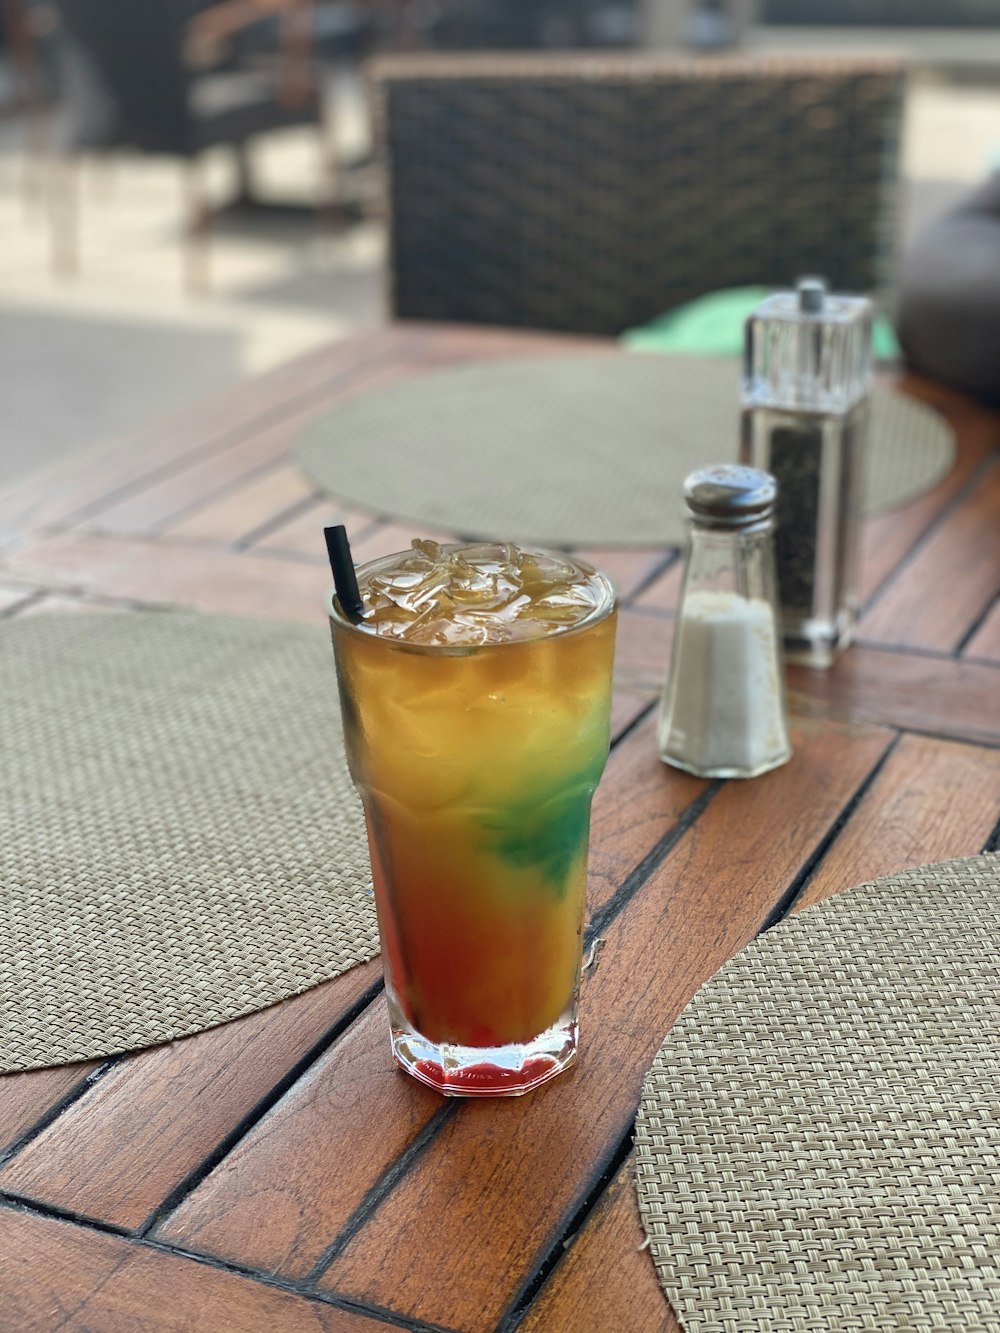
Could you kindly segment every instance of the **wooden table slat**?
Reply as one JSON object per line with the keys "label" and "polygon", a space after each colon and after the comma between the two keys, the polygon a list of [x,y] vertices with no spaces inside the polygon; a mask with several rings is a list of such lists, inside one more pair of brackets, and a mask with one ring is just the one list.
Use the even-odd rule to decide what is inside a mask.
{"label": "wooden table slat", "polygon": [[830,670],[820,671],[798,666],[788,668],[789,697],[792,708],[802,713],[846,720],[878,722],[903,729],[990,745],[1000,744],[1000,676],[994,667],[976,662],[853,645]]}
{"label": "wooden table slat", "polygon": [[518,1326],[518,1333],[548,1333],[553,1329],[571,1329],[578,1333],[683,1333],[682,1328],[662,1292],[646,1241],[635,1197],[633,1154],[629,1154],[542,1289],[526,1318]]}
{"label": "wooden table slat", "polygon": [[387,1324],[228,1272],[82,1227],[0,1206],[0,1251],[4,1256],[0,1304],[0,1326],[21,1333],[50,1333],[57,1328],[75,1329],[82,1333],[135,1333],[139,1329],[192,1333],[196,1330],[252,1333],[278,1329],[283,1333],[386,1333]]}
{"label": "wooden table slat", "polygon": [[352,553],[355,563],[359,565],[383,556],[410,549],[413,539],[424,539],[444,543],[455,540],[452,535],[443,530],[428,528],[402,521],[396,522],[383,522],[363,529],[358,537],[349,529],[348,534],[352,544]]}
{"label": "wooden table slat", "polygon": [[639,587],[645,584],[670,558],[670,554],[663,548],[630,548],[591,547],[575,549],[574,554],[599,569],[611,579],[621,600],[631,598]]}
{"label": "wooden table slat", "polygon": [[970,491],[951,509],[891,580],[859,622],[858,641],[936,650],[958,649],[971,627],[1000,592],[1000,524],[996,521],[1000,505],[1000,458],[976,475]]}
{"label": "wooden table slat", "polygon": [[998,599],[987,614],[983,621],[966,645],[963,651],[962,657],[992,662],[1000,666],[1000,599]]}
{"label": "wooden table slat", "polygon": [[962,490],[981,467],[1000,437],[996,420],[991,414],[966,404],[953,411],[952,417],[956,430],[956,459],[952,470],[930,491],[905,504],[868,515],[862,522],[860,550],[859,589],[862,606],[867,605],[944,510]]}
{"label": "wooden table slat", "polygon": [[799,911],[845,889],[890,874],[937,861],[980,853],[1000,817],[1000,751],[912,735],[903,735],[835,843],[794,905]]}
{"label": "wooden table slat", "polygon": [[[256,472],[287,458],[297,439],[308,424],[338,399],[334,386],[318,400],[290,411],[276,425],[247,434],[172,469],[166,474],[106,505],[97,505],[85,523],[88,528],[105,533],[125,536],[154,534],[166,528],[208,500],[224,496],[235,486]],[[401,369],[382,365],[370,369],[351,385],[352,390],[386,385],[399,377]],[[303,478],[303,489],[309,493]]]}
{"label": "wooden table slat", "polygon": [[88,1076],[101,1066],[102,1061],[94,1060],[18,1073],[10,1073],[0,1076],[0,1162],[13,1144],[62,1103],[68,1095],[85,1083]]}
{"label": "wooden table slat", "polygon": [[59,535],[41,541],[10,556],[9,567],[40,584],[149,605],[167,605],[211,612],[265,616],[324,624],[323,605],[330,581],[329,571],[323,565],[281,561],[264,555],[195,546],[169,540],[115,537],[84,533]]}
{"label": "wooden table slat", "polygon": [[381,975],[379,962],[375,959],[293,999],[191,1037],[141,1052],[122,1061],[0,1170],[0,1189],[130,1230],[140,1227],[160,1203],[221,1143]]}
{"label": "wooden table slat", "polygon": [[650,698],[657,698],[661,693],[668,669],[673,638],[674,621],[666,616],[625,608],[619,612],[615,651],[615,680],[618,687],[643,693]]}
{"label": "wooden table slat", "polygon": [[266,525],[275,525],[314,498],[313,487],[292,464],[283,463],[250,480],[238,482],[235,487],[222,495],[211,499],[172,523],[166,523],[162,529],[174,537],[232,545],[242,544]]}
{"label": "wooden table slat", "polygon": [[641,715],[649,709],[651,701],[647,695],[616,688],[612,692],[611,731],[613,739],[620,737],[624,731],[637,722]]}
{"label": "wooden table slat", "polygon": [[326,565],[327,556],[322,543],[322,531],[325,526],[336,523],[344,523],[352,543],[378,522],[370,515],[349,507],[330,497],[321,497],[284,522],[275,525],[251,544],[250,549],[285,556],[290,555]]}
{"label": "wooden table slat", "polygon": [[[398,1070],[389,1053],[388,1017],[381,997],[295,1086],[241,1144],[153,1234],[174,1245],[296,1279],[306,1279],[327,1246],[386,1173],[442,1111],[443,1099]],[[333,1135],[341,1149],[330,1151]],[[374,1122],[380,1127],[376,1135],[369,1132]]]}
{"label": "wooden table slat", "polygon": [[679,601],[684,571],[684,561],[681,557],[635,598],[634,605],[639,608],[671,613],[675,612]]}

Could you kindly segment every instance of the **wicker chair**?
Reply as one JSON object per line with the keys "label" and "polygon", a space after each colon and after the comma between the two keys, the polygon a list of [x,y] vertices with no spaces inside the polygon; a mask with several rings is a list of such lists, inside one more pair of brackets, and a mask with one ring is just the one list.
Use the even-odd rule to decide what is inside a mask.
{"label": "wicker chair", "polygon": [[612,335],[707,291],[748,284],[790,285],[802,272],[822,273],[836,289],[885,295],[891,287],[895,254],[899,134],[905,69],[895,58],[712,58],[569,54],[554,56],[396,56],[371,66],[379,140],[386,164],[390,229],[389,304],[396,317],[508,325]]}

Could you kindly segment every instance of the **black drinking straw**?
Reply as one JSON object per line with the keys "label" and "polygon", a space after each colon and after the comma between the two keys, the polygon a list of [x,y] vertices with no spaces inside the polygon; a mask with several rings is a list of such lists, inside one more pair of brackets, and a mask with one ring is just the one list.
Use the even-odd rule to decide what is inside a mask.
{"label": "black drinking straw", "polygon": [[337,597],[345,616],[353,623],[358,623],[363,617],[363,607],[345,526],[338,524],[323,529]]}

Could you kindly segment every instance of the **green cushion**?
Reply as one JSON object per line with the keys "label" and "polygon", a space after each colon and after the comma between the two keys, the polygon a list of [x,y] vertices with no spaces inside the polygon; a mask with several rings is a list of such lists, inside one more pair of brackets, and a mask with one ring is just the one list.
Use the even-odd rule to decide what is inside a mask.
{"label": "green cushion", "polygon": [[[712,356],[740,356],[743,351],[744,326],[746,319],[757,305],[772,293],[773,289],[763,286],[748,286],[717,291],[675,308],[638,328],[627,330],[621,335],[621,341],[632,350],[678,352]],[[896,360],[900,351],[893,328],[885,317],[876,317],[873,333],[873,353],[877,360]]]}

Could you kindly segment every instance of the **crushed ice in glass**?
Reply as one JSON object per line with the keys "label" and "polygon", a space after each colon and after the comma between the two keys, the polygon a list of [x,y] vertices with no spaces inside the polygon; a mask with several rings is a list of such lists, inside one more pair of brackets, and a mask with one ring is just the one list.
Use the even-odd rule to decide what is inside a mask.
{"label": "crushed ice in glass", "polygon": [[536,638],[586,619],[605,600],[604,580],[596,580],[571,561],[548,553],[525,551],[512,544],[488,543],[444,546],[432,541],[415,539],[410,551],[359,576],[364,612],[362,627],[380,635],[427,646],[471,645]]}

